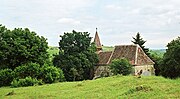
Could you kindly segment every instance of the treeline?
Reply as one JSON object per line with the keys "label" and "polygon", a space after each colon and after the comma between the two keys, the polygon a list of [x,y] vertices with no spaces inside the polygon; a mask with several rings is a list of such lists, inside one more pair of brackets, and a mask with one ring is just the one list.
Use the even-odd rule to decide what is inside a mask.
{"label": "treeline", "polygon": [[47,51],[48,47],[48,44],[45,38],[41,36],[41,37],[36,34],[35,32],[31,32],[30,30],[26,28],[24,29],[20,28],[16,28],[12,30],[8,29],[4,26],[0,25],[0,86],[8,86],[12,85],[12,87],[26,86],[33,85],[37,85],[45,83],[51,83],[55,82],[64,81],[65,80],[63,72],[61,69],[53,66],[52,62],[49,61],[49,56]]}
{"label": "treeline", "polygon": [[55,55],[52,60],[47,51],[48,47],[47,39],[42,36],[38,36],[35,32],[33,32],[26,28],[24,29],[20,28],[16,28],[12,30],[8,29],[4,26],[0,25],[0,86],[10,86],[14,87],[27,86],[40,85],[46,83],[51,83],[65,81],[74,81],[81,80],[92,79],[93,74],[92,69],[94,65],[98,62],[98,58],[96,52],[95,54],[96,49],[95,45],[91,41],[92,38],[90,37],[88,32],[80,32],[72,31],[72,33],[64,33],[61,37],[59,44],[59,54]]}
{"label": "treeline", "polygon": [[[16,28],[12,30],[8,29],[4,26],[0,25],[0,86],[10,86],[14,87],[27,86],[39,85],[47,83],[51,83],[65,81],[78,81],[83,80],[92,79],[94,74],[93,70],[94,66],[98,63],[98,57],[96,53],[96,47],[94,43],[91,43],[90,33],[86,32],[77,32],[73,30],[71,33],[66,33],[60,36],[59,47],[59,54],[54,56],[52,60],[47,51],[48,47],[47,39],[42,36],[38,36],[35,32],[33,32],[26,28],[24,29],[20,28]],[[139,33],[133,39],[133,43],[140,45],[144,51],[155,63],[156,75],[161,75],[165,77],[174,78],[180,77],[180,46],[180,37],[168,43],[166,52],[162,58],[155,55],[149,54],[149,49],[142,45],[146,42],[142,39]],[[123,68],[124,64],[127,65],[123,74],[125,75],[129,74],[129,70],[132,66],[128,64],[126,60],[120,60],[121,62],[117,61],[113,62],[119,64],[119,66],[112,65],[113,68]],[[122,70],[114,69],[114,73],[122,73]]]}

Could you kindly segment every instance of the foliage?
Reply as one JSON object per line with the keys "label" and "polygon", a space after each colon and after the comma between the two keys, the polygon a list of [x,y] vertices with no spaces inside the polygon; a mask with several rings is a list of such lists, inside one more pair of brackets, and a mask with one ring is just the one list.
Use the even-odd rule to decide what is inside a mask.
{"label": "foliage", "polygon": [[47,50],[49,54],[50,60],[52,61],[55,55],[57,55],[59,53],[59,49],[60,48],[56,47],[49,46],[48,50]]}
{"label": "foliage", "polygon": [[14,76],[14,72],[10,69],[3,69],[1,70],[0,71],[0,87],[3,86],[9,86],[13,80]]}
{"label": "foliage", "polygon": [[41,78],[43,82],[47,83],[51,83],[55,82],[64,81],[64,75],[62,70],[53,66],[43,66],[41,69],[41,74],[40,75],[41,77],[39,78]]}
{"label": "foliage", "polygon": [[33,62],[29,63],[28,63],[21,66],[15,68],[14,73],[15,71],[15,77],[19,79],[22,78],[20,79],[24,78],[23,79],[29,76],[33,78],[38,78],[38,77],[40,73],[40,65],[36,63],[31,63]]}
{"label": "foliage", "polygon": [[17,79],[19,80],[14,79],[11,84],[11,87],[21,87],[32,86],[37,85],[41,85],[44,83],[41,81],[36,79],[36,78],[27,77],[24,79]]}
{"label": "foliage", "polygon": [[59,55],[56,55],[53,60],[54,65],[61,68],[63,70],[66,80],[69,81],[78,80],[91,79],[92,77],[91,71],[95,65],[98,61],[98,58],[96,52],[95,54],[96,48],[94,43],[90,43],[91,41],[91,37],[89,37],[89,33],[87,32],[77,32],[73,30],[72,33],[64,33],[64,35],[59,37],[61,37],[60,43],[59,41],[59,46],[60,52],[59,50]]}
{"label": "foliage", "polygon": [[160,64],[162,60],[163,59],[161,55],[158,55],[158,54],[154,52],[154,53],[151,52],[149,56],[153,61],[155,64],[154,65],[155,71],[155,75],[158,76],[160,75]]}
{"label": "foliage", "polygon": [[113,62],[109,65],[112,73],[116,75],[118,74],[127,75],[131,73],[132,71],[132,66],[129,62],[128,60],[123,58],[124,59],[115,59],[111,61]]}
{"label": "foliage", "polygon": [[161,66],[160,70],[161,68],[161,73],[164,77],[175,78],[180,77],[180,37],[176,38],[178,39],[173,40],[169,43],[168,43],[167,47],[169,48],[165,51],[167,52],[164,54],[163,61],[161,62]]}
{"label": "foliage", "polygon": [[[166,79],[160,76],[142,76],[140,79],[133,76],[114,76],[110,77],[100,78],[96,80],[87,80],[75,82],[67,82],[57,83],[49,85],[35,86],[23,88],[22,87],[18,88],[2,87],[0,89],[0,99],[4,99],[8,98],[17,99],[27,98],[27,99],[31,98],[36,99],[48,98],[67,99],[74,99],[74,98],[78,99],[82,99],[86,98],[91,99],[105,99],[103,98],[112,99],[126,99],[130,98],[135,99],[179,99],[180,95],[180,79],[170,80],[172,79]],[[14,95],[6,96],[4,95],[8,95],[6,94],[13,91],[11,90],[13,90],[15,94]]]}
{"label": "foliage", "polygon": [[149,50],[149,53],[160,58],[163,58],[163,56],[166,51],[166,49],[152,49],[154,50]]}
{"label": "foliage", "polygon": [[141,38],[139,31],[136,35],[136,37],[133,37],[133,41],[131,41],[135,44],[138,44],[143,50],[146,54],[147,55],[149,56],[149,52],[148,54],[149,50],[147,47],[146,49],[144,45],[146,41],[143,40],[143,38]]}
{"label": "foliage", "polygon": [[47,43],[45,38],[41,36],[41,37],[36,34],[35,32],[31,32],[30,30],[26,28],[24,29],[20,28],[16,28],[13,30],[12,31],[5,28],[4,26],[0,25],[0,68],[9,68],[13,69],[18,66],[31,62],[37,63],[41,65],[45,64],[44,63],[48,58],[47,50],[48,48],[48,43]]}

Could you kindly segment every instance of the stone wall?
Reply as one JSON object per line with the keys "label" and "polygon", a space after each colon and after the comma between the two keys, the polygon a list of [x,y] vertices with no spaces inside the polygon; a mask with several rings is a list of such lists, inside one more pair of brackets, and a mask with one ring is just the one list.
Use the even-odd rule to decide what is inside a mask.
{"label": "stone wall", "polygon": [[[142,75],[147,76],[153,75],[156,73],[154,72],[155,70],[153,65],[142,65],[140,66],[133,66],[132,75],[137,75],[141,70],[142,72],[141,76]],[[108,76],[112,74],[108,66],[95,66],[94,69],[94,77],[104,77]]]}
{"label": "stone wall", "polygon": [[107,66],[95,66],[94,69],[94,77],[104,77],[109,76],[111,72],[110,71],[109,67]]}
{"label": "stone wall", "polygon": [[156,73],[154,72],[155,70],[153,65],[142,65],[140,66],[134,66],[134,74],[136,75],[141,71],[142,71],[142,75],[148,76],[153,75]]}

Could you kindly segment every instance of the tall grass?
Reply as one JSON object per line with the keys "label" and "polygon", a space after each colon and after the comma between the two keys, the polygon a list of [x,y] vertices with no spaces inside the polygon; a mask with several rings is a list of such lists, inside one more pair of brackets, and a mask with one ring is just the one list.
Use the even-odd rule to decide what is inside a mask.
{"label": "tall grass", "polygon": [[[26,87],[18,88],[12,88],[6,87],[0,88],[0,99],[8,98],[17,99],[24,99],[39,98],[39,99],[43,98],[70,99],[75,99],[73,98],[80,99],[109,99],[126,98],[151,99],[155,99],[160,98],[158,99],[176,98],[180,98],[180,79],[173,80],[169,79],[166,79],[162,77],[156,77],[154,76],[137,78],[132,76],[114,76],[112,77],[102,78],[94,80],[90,80],[75,82],[66,82],[60,83],[50,84],[39,86]],[[14,94],[10,95],[6,95],[11,92],[12,92],[13,90]]]}

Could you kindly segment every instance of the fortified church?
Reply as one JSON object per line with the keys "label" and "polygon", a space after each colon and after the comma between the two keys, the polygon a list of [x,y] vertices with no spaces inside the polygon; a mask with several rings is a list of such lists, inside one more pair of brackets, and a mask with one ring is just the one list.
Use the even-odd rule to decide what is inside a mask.
{"label": "fortified church", "polygon": [[146,55],[142,49],[138,44],[130,45],[119,45],[115,46],[114,50],[112,51],[106,51],[108,52],[103,51],[103,50],[98,33],[96,27],[95,39],[94,37],[94,42],[97,48],[97,53],[99,58],[99,62],[94,68],[94,77],[100,77],[104,75],[109,75],[107,74],[111,72],[110,71],[108,65],[113,61],[111,60],[125,58],[133,65],[132,75],[136,75],[141,72],[142,75],[151,76],[149,75],[154,75],[154,65],[155,63]]}

